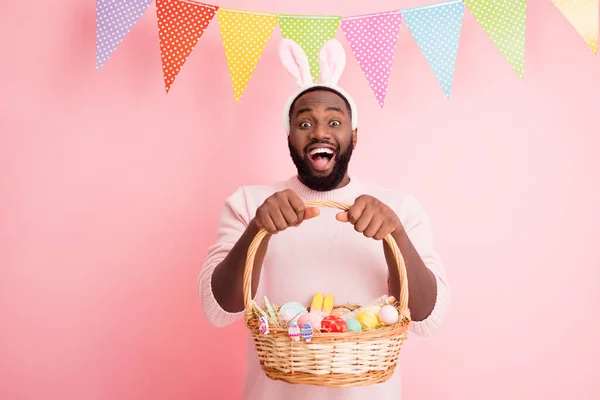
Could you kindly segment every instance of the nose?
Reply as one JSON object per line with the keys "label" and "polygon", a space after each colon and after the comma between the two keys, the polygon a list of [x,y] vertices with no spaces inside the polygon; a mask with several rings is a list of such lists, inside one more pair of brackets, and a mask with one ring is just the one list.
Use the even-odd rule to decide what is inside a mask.
{"label": "nose", "polygon": [[329,139],[331,139],[331,134],[327,126],[322,124],[317,124],[317,126],[311,131],[310,135],[310,139],[319,141],[323,141]]}

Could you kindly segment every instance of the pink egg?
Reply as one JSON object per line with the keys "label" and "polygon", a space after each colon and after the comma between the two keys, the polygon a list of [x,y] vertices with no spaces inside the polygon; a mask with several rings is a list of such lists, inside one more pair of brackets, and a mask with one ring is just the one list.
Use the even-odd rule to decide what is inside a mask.
{"label": "pink egg", "polygon": [[391,325],[397,323],[399,318],[399,314],[396,308],[390,305],[385,305],[379,310],[378,317],[381,322],[386,325]]}
{"label": "pink egg", "polygon": [[314,330],[320,330],[322,318],[319,315],[315,313],[308,313],[301,315],[298,319],[298,325],[303,327],[305,323],[311,325]]}

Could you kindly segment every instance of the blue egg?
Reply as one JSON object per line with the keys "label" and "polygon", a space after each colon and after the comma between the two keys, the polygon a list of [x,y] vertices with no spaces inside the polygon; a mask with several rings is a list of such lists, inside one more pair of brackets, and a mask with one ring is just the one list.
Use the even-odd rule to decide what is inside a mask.
{"label": "blue egg", "polygon": [[354,332],[358,332],[362,331],[362,327],[359,321],[355,319],[348,319],[346,322],[348,330],[349,331]]}

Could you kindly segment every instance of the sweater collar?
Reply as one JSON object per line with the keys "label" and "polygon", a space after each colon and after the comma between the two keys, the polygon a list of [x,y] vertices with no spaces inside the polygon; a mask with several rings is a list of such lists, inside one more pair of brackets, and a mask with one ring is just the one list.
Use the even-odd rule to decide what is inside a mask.
{"label": "sweater collar", "polygon": [[295,175],[289,179],[288,183],[290,188],[302,198],[306,200],[321,200],[344,201],[353,201],[358,194],[359,190],[360,184],[357,178],[350,176],[350,182],[346,185],[337,189],[326,191],[316,191],[303,184],[299,179],[297,175]]}

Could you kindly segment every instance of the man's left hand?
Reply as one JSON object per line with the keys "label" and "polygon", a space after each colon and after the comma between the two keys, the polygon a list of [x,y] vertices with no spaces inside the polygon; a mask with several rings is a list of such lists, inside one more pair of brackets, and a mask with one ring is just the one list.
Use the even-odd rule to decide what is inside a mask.
{"label": "man's left hand", "polygon": [[394,211],[388,206],[372,196],[366,195],[361,195],[355,201],[349,210],[341,212],[336,215],[337,220],[343,222],[350,222],[356,231],[369,238],[373,238],[377,240],[381,240],[386,236],[398,230],[403,229],[400,220]]}

